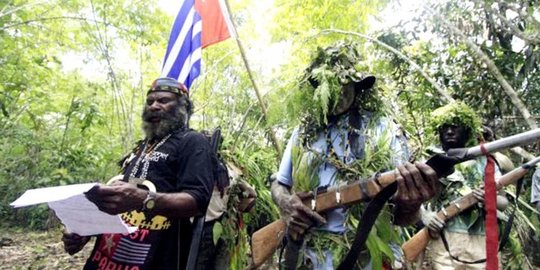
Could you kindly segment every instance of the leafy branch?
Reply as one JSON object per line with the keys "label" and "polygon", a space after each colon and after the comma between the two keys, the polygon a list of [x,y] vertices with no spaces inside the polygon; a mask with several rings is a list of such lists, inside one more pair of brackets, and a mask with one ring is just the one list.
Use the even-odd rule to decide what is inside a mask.
{"label": "leafy branch", "polygon": [[[540,32],[527,33],[523,31],[516,25],[512,22],[506,18],[506,16],[497,11],[488,4],[479,0],[472,0],[477,4],[482,6],[489,14],[493,14],[501,21],[503,25],[507,26],[509,28],[502,27],[500,28],[520,38],[529,44],[536,44],[536,45],[540,44],[540,38],[538,38]],[[502,3],[497,3],[502,8],[507,5]]]}
{"label": "leafy branch", "polygon": [[5,30],[11,28],[12,28],[23,25],[29,25],[35,22],[55,21],[60,20],[74,20],[81,21],[89,23],[101,24],[110,27],[108,26],[113,26],[118,29],[127,32],[128,30],[121,27],[118,27],[106,22],[88,18],[75,16],[56,16],[52,17],[46,17],[33,19],[20,22],[14,23],[1,27],[0,30]]}
{"label": "leafy branch", "polygon": [[537,128],[538,126],[532,117],[528,109],[518,96],[516,92],[510,84],[504,77],[501,72],[487,54],[482,51],[482,49],[471,40],[461,31],[442,16],[431,8],[426,6],[426,10],[445,26],[452,33],[468,46],[468,48],[473,52],[475,57],[482,61],[490,72],[496,79],[499,83],[516,108],[520,111],[530,128]]}

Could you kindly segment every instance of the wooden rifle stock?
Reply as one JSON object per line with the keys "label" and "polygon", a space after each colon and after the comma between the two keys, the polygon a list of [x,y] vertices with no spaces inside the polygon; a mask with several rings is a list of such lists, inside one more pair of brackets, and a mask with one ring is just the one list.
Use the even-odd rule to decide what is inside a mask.
{"label": "wooden rifle stock", "polygon": [[[410,239],[402,245],[402,247],[405,257],[409,261],[415,261],[427,246],[431,239],[428,228],[424,227]],[[446,222],[479,202],[472,192],[452,202],[446,207],[436,214],[438,218],[445,222]],[[534,165],[540,161],[540,157],[536,157],[530,161],[502,176],[497,181],[497,190],[499,190],[506,186],[516,182],[526,174]]]}
{"label": "wooden rifle stock", "polygon": [[267,259],[271,257],[281,244],[286,231],[286,222],[282,219],[278,219],[255,232],[252,236],[251,244],[252,250],[252,256],[250,264],[246,269],[254,269],[258,267],[264,263]]}

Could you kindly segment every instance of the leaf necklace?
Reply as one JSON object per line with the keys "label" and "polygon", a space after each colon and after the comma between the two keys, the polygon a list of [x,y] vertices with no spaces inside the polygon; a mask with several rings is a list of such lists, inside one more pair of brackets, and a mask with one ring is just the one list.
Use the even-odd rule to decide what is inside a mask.
{"label": "leaf necklace", "polygon": [[135,176],[138,170],[141,163],[143,164],[142,170],[140,175],[138,178],[145,180],[146,180],[147,175],[150,162],[151,161],[153,152],[158,149],[161,145],[163,145],[172,134],[168,134],[168,135],[156,144],[157,143],[154,143],[148,147],[148,140],[146,141],[142,150],[142,154],[140,156],[137,160],[133,169],[130,175],[130,178],[135,178]]}
{"label": "leaf necklace", "polygon": [[[361,175],[358,165],[360,164],[354,160],[362,160],[365,156],[366,138],[365,134],[369,124],[368,123],[373,119],[369,113],[364,113],[363,115],[351,120],[351,115],[345,118],[339,119],[334,125],[335,130],[344,130],[345,132],[341,134],[342,148],[343,149],[342,158],[339,157],[334,146],[334,141],[331,136],[331,130],[327,127],[323,130],[326,134],[326,145],[327,145],[325,157],[326,161],[324,166],[331,165],[337,169],[337,173],[342,176],[336,179],[346,179],[348,174]],[[356,121],[356,124],[352,123]]]}

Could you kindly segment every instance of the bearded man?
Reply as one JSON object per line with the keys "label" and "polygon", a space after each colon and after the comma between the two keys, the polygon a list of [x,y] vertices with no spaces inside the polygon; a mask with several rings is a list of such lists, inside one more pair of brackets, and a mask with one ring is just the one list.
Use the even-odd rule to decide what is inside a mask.
{"label": "bearded man", "polygon": [[[419,163],[413,164],[407,162],[409,156],[405,138],[396,124],[389,118],[381,97],[374,86],[375,76],[362,76],[357,67],[363,62],[355,44],[339,43],[334,46],[319,50],[300,81],[297,103],[302,103],[301,110],[306,113],[301,126],[294,130],[282,158],[279,170],[272,185],[272,195],[287,220],[289,243],[305,240],[300,253],[301,258],[299,262],[301,269],[334,269],[343,258],[352,240],[349,233],[354,226],[363,222],[350,213],[362,211],[362,205],[348,209],[337,209],[326,212],[324,216],[314,211],[302,202],[302,196],[295,192],[309,192],[328,185],[334,185],[396,168],[398,190],[392,199],[394,207],[385,210],[381,215],[384,220],[377,223],[377,233],[370,235],[373,244],[369,254],[363,252],[355,267],[362,268],[377,264],[376,269],[392,263],[399,268],[399,254],[392,255],[385,252],[393,247],[387,244],[398,240],[398,233],[392,227],[392,222],[399,225],[409,224],[416,221],[421,203],[434,195],[437,176],[434,170],[427,165]],[[379,261],[370,262],[370,254],[378,254]],[[384,262],[380,260],[384,252]],[[383,250],[378,248],[385,245]]]}
{"label": "bearded man", "polygon": [[[160,78],[154,81],[148,92],[142,116],[144,130],[146,137],[122,162],[123,177],[109,185],[99,185],[87,192],[86,197],[98,206],[100,210],[110,214],[121,214],[125,222],[139,229],[130,235],[112,234],[97,235],[94,248],[84,267],[85,270],[126,269],[185,269],[191,237],[191,226],[189,218],[204,215],[212,192],[213,184],[212,166],[210,145],[202,134],[190,130],[187,126],[192,107],[187,88],[176,80],[169,78]],[[90,238],[65,232],[62,237],[65,249],[70,255],[80,251]],[[147,189],[141,188],[141,183],[145,185]]]}

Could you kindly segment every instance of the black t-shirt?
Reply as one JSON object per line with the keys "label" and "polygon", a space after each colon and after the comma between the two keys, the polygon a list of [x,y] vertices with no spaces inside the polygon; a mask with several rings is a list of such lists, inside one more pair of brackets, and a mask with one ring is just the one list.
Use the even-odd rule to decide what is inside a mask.
{"label": "black t-shirt", "polygon": [[[142,269],[161,270],[177,269],[178,253],[178,240],[180,236],[182,245],[180,249],[181,264],[183,270],[189,249],[189,242],[191,238],[191,230],[189,219],[170,219],[163,216],[148,214],[135,210],[121,215],[125,222],[140,229],[130,235],[114,234],[106,234],[97,236],[94,248],[84,267],[85,270],[144,270]],[[135,177],[140,177],[145,169],[147,174],[146,179],[151,181],[156,187],[157,192],[163,193],[184,192],[188,193],[195,198],[200,209],[204,213],[210,199],[213,186],[211,151],[208,141],[202,134],[192,131],[177,130],[170,137],[146,156],[143,153],[140,165],[135,173]],[[136,162],[136,158],[132,158],[128,163]]]}

